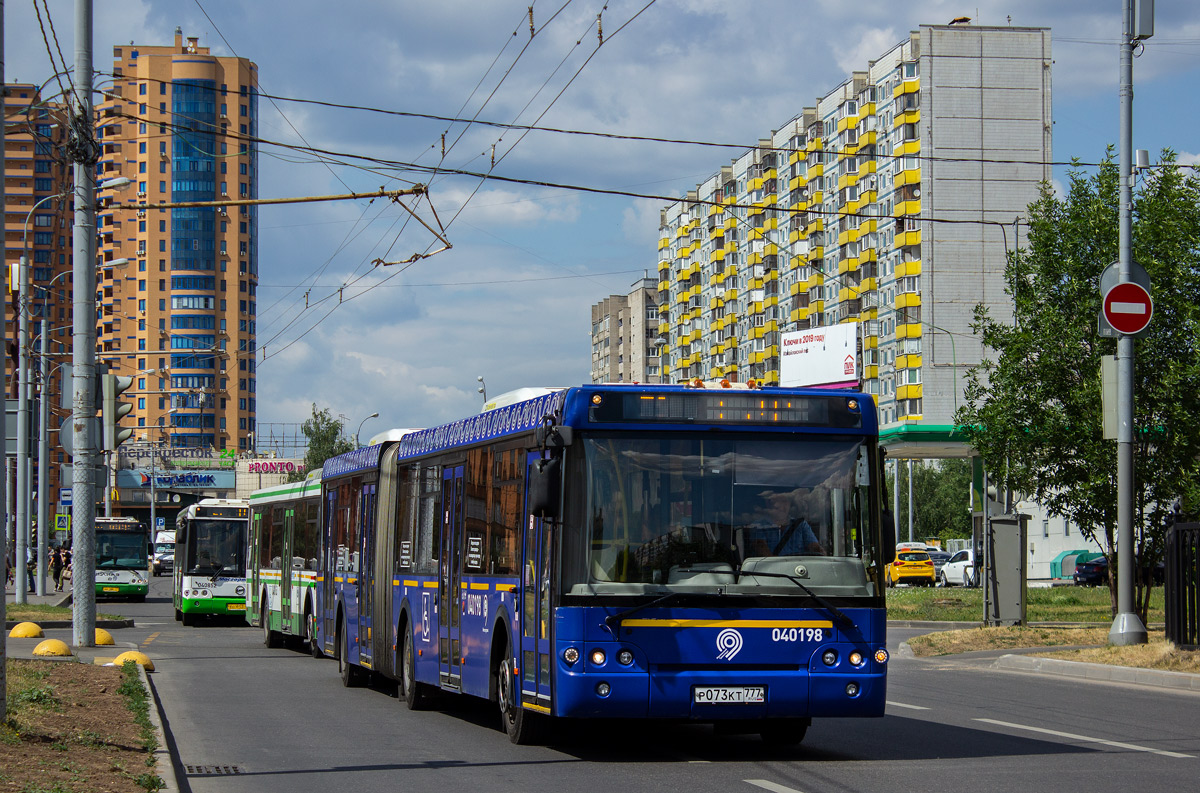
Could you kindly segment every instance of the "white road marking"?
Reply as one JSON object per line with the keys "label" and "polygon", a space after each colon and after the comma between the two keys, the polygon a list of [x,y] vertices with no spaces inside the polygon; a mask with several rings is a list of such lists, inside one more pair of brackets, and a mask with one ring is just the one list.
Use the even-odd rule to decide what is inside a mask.
{"label": "white road marking", "polygon": [[915,710],[928,710],[931,709],[927,707],[914,705],[891,701],[886,701],[886,706]]}
{"label": "white road marking", "polygon": [[756,779],[747,779],[742,781],[747,783],[775,793],[801,793],[799,790],[766,780]]}
{"label": "white road marking", "polygon": [[975,721],[1016,729],[1023,730],[1075,740],[1099,744],[1116,748],[1151,753],[1163,756],[1179,758],[1195,758],[1191,755],[1161,750],[1138,745],[1102,739],[1059,731],[983,718],[976,718]]}

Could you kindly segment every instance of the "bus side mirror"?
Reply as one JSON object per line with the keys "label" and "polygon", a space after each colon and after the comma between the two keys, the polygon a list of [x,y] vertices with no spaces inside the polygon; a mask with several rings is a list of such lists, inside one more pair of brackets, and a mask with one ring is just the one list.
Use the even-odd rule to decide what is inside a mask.
{"label": "bus side mirror", "polygon": [[530,479],[528,485],[528,508],[530,514],[538,517],[554,519],[558,517],[560,472],[561,467],[559,457],[536,460],[530,468]]}
{"label": "bus side mirror", "polygon": [[535,428],[535,441],[538,446],[544,448],[562,448],[571,445],[573,440],[573,428],[566,426],[557,425],[550,423],[545,423]]}

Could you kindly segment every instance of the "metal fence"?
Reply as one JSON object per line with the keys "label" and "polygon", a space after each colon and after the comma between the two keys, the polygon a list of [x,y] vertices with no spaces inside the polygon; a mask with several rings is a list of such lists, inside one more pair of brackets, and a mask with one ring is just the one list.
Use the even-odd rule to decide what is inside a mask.
{"label": "metal fence", "polygon": [[1191,650],[1200,649],[1200,522],[1176,523],[1167,533],[1165,593],[1166,638],[1180,648]]}

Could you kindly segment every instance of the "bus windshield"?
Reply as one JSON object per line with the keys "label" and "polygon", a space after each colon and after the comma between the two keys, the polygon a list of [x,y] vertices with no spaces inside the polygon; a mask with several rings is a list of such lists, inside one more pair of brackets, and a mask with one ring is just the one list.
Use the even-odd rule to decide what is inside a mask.
{"label": "bus windshield", "polygon": [[205,573],[232,576],[244,575],[245,570],[245,542],[247,522],[243,520],[197,518],[188,534],[188,558],[192,561],[188,573],[199,574]]}
{"label": "bus windshield", "polygon": [[573,594],[633,594],[699,590],[729,594],[798,595],[797,582],[819,594],[851,597],[876,595],[878,555],[870,519],[871,447],[860,438],[814,439],[681,435],[652,437],[630,434],[583,438],[566,485],[568,525],[564,533],[564,591]]}
{"label": "bus windshield", "polygon": [[145,570],[148,566],[148,548],[147,537],[144,533],[135,531],[115,531],[97,528],[95,533],[96,569],[122,569]]}

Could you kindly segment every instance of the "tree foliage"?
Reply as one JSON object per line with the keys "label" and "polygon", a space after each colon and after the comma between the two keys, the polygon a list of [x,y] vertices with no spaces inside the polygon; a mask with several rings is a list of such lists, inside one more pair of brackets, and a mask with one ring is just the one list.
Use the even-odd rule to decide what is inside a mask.
{"label": "tree foliage", "polygon": [[[318,410],[314,402],[312,406],[312,417],[302,423],[301,429],[308,441],[305,462],[305,471],[313,471],[321,468],[326,460],[337,455],[353,450],[353,444],[342,435],[343,426],[342,422],[333,418],[328,409]],[[301,474],[295,478],[303,478]]]}
{"label": "tree foliage", "polygon": [[[972,529],[969,491],[971,472],[969,459],[942,459],[930,465],[915,460],[913,467],[913,537],[917,542],[935,538],[944,540],[970,538]],[[899,509],[896,516],[897,538],[906,542],[908,535],[908,469],[906,460],[899,461]],[[889,493],[895,482],[889,478]]]}
{"label": "tree foliage", "polygon": [[[982,305],[976,308],[974,327],[986,347],[985,361],[969,375],[965,403],[956,418],[991,472],[1007,472],[1008,486],[1035,499],[1055,515],[1067,517],[1091,539],[1098,539],[1114,563],[1117,516],[1116,442],[1102,438],[1101,357],[1115,354],[1117,340],[1098,336],[1097,319],[1102,306],[1098,280],[1104,267],[1118,259],[1118,169],[1110,153],[1091,175],[1072,169],[1066,196],[1058,199],[1047,185],[1030,209],[1028,244],[1010,255],[1004,280],[1015,309],[1012,322],[992,318]],[[1135,475],[1134,522],[1137,577],[1136,608],[1145,621],[1148,593],[1142,585],[1163,551],[1166,513],[1178,497],[1189,512],[1200,506],[1197,472],[1200,451],[1200,180],[1175,166],[1173,153],[1166,151],[1160,167],[1145,173],[1133,199],[1133,257],[1149,274],[1155,311],[1148,334],[1135,342]]]}

